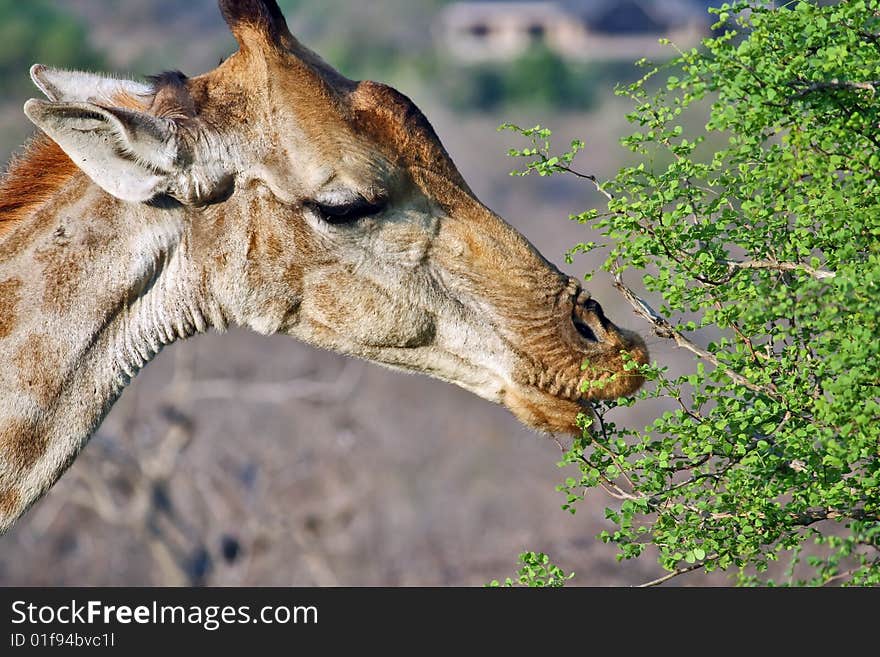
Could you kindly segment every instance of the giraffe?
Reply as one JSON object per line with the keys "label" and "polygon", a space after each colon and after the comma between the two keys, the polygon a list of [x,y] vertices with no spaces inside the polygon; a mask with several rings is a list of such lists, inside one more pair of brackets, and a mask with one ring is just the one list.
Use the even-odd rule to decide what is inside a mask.
{"label": "giraffe", "polygon": [[321,348],[450,382],[511,410],[525,424],[541,432],[578,432],[574,419],[590,399],[611,398],[635,392],[643,380],[625,368],[626,361],[647,362],[647,349],[638,334],[614,325],[579,282],[562,274],[514,229],[476,199],[423,114],[401,93],[380,83],[348,80],[293,37],[275,0],[219,0],[220,10],[238,43],[238,51],[212,71],[194,78],[173,71],[139,82],[34,65],[30,76],[47,99],[27,101],[23,111],[40,130],[0,183],[0,534],[55,483],[86,443],[128,383],[167,343],[237,324],[265,334],[286,334]]}

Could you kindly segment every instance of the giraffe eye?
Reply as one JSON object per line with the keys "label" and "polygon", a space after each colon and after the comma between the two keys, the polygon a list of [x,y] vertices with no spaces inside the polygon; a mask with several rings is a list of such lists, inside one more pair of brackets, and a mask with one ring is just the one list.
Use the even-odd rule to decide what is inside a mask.
{"label": "giraffe eye", "polygon": [[360,195],[351,200],[341,203],[329,203],[313,202],[309,204],[320,216],[325,221],[332,224],[342,224],[354,222],[364,217],[375,215],[385,209],[387,202],[383,199],[375,201],[370,201]]}

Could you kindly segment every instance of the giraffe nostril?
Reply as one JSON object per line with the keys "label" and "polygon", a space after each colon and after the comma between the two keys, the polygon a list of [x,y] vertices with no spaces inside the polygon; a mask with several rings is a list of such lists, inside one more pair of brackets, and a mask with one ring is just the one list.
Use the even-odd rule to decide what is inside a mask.
{"label": "giraffe nostril", "polygon": [[589,298],[578,306],[581,314],[589,313],[595,316],[601,326],[605,329],[609,327],[610,322],[606,316],[602,307],[598,302],[591,298]]}
{"label": "giraffe nostril", "polygon": [[580,336],[586,340],[592,342],[598,342],[598,339],[592,329],[576,317],[572,319],[574,326]]}
{"label": "giraffe nostril", "polygon": [[611,324],[605,315],[602,306],[585,291],[580,291],[576,297],[573,304],[571,320],[577,332],[582,339],[588,342],[598,343],[607,341],[609,328]]}
{"label": "giraffe nostril", "polygon": [[603,311],[601,306],[598,302],[591,298],[586,299],[586,300],[579,304],[583,311],[590,312],[598,315],[602,315]]}

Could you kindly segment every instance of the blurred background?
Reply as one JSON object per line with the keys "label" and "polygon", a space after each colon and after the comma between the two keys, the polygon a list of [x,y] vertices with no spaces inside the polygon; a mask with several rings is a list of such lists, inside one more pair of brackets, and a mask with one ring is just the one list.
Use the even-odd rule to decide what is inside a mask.
{"label": "blurred background", "polygon": [[[0,542],[0,585],[478,585],[513,574],[519,551],[545,551],[582,585],[633,585],[663,574],[649,554],[637,562],[617,563],[614,550],[594,538],[604,527],[604,508],[616,502],[593,490],[574,517],[559,509],[564,499],[554,488],[569,474],[557,468],[558,446],[520,426],[506,411],[450,385],[393,372],[316,350],[285,337],[268,338],[235,329],[224,335],[204,335],[166,349],[132,384],[69,472]],[[695,46],[709,31],[708,3],[695,0],[573,0],[566,2],[446,2],[442,0],[280,0],[293,33],[349,77],[389,82],[420,105],[478,197],[520,230],[552,261],[575,277],[598,268],[599,252],[565,265],[564,253],[576,243],[596,238],[567,216],[603,202],[593,188],[571,177],[511,178],[507,148],[523,146],[514,135],[495,131],[502,122],[552,127],[557,148],[578,137],[588,145],[575,163],[577,169],[606,179],[625,163],[626,153],[616,142],[627,130],[628,102],[613,95],[614,86],[639,76],[633,62],[645,56],[659,62],[675,53],[657,40],[668,37],[680,48]],[[139,77],[172,68],[193,76],[210,69],[236,48],[213,0],[0,0],[0,152],[5,162],[32,132],[21,105],[36,94],[26,73],[33,62]],[[649,333],[600,272],[588,286],[618,324]],[[690,359],[649,337],[654,358],[676,370],[689,368]],[[641,404],[616,417],[620,421],[645,424],[658,409]],[[697,574],[675,580],[679,584],[708,583],[706,576]]]}

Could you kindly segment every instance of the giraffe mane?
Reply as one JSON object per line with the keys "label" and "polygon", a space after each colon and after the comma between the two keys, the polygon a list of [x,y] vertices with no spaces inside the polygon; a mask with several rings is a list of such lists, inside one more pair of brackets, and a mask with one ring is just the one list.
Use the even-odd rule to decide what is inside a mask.
{"label": "giraffe mane", "polygon": [[78,171],[77,167],[58,145],[42,132],[38,132],[18,155],[11,160],[5,174],[0,179],[0,238],[10,231],[16,223],[27,216],[36,207],[44,204]]}

